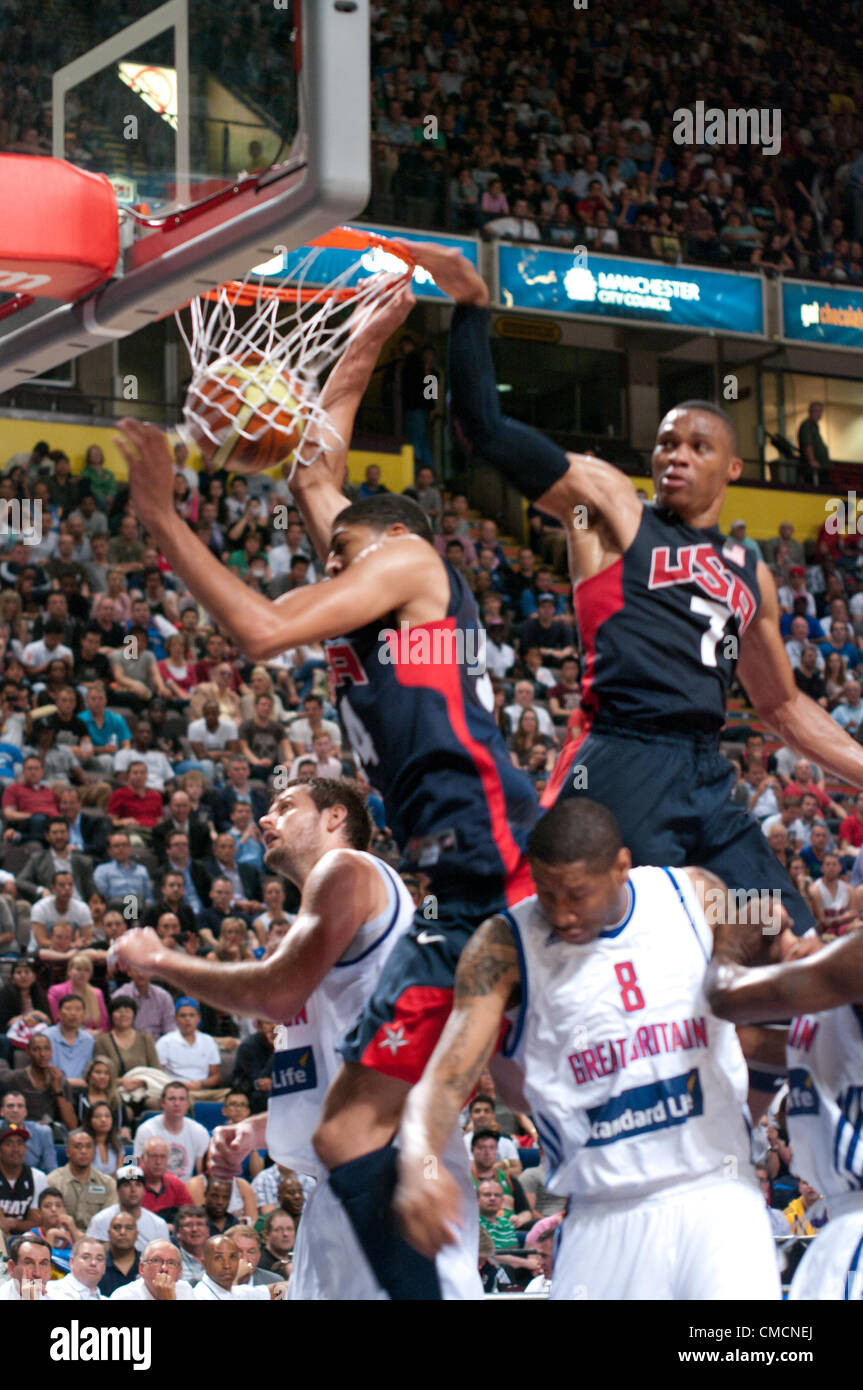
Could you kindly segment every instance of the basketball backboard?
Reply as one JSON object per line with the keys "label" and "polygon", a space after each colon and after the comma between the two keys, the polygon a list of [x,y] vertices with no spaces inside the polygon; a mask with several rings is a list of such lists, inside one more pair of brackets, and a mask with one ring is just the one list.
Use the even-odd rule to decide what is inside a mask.
{"label": "basketball backboard", "polygon": [[363,210],[370,193],[369,0],[241,0],[229,6],[221,0],[125,0],[91,7],[63,6],[69,24],[57,38],[50,93],[53,156],[110,178],[121,210],[121,254],[112,280],[74,305],[41,299],[12,314],[9,296],[0,297],[0,393],[89,350],[134,332],[205,291],[303,243]]}

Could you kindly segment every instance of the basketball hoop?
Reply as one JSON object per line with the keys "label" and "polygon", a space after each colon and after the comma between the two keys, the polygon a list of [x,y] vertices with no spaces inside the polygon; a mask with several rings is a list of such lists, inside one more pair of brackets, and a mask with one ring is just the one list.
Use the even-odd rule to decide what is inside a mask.
{"label": "basketball hoop", "polygon": [[[351,334],[362,329],[378,316],[411,279],[415,263],[406,244],[360,230],[342,226],[315,239],[300,264],[269,283],[251,272],[242,280],[230,281],[190,302],[191,332],[187,334],[178,310],[175,316],[190,357],[192,376],[184,404],[182,434],[221,466],[240,472],[260,472],[286,461],[308,465],[320,454],[345,445],[319,401],[321,375],[343,351]],[[311,284],[323,250],[356,251],[346,268],[325,284]],[[297,445],[313,425],[316,444],[297,457]],[[363,270],[373,273],[357,279]]]}

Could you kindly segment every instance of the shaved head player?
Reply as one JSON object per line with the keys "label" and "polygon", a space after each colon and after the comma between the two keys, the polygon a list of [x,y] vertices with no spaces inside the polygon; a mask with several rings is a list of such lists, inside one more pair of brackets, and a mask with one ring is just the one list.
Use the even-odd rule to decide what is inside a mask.
{"label": "shaved head player", "polygon": [[593,457],[565,453],[534,429],[501,416],[489,344],[489,292],[475,269],[454,249],[411,244],[412,253],[456,303],[449,339],[452,422],[480,455],[543,510],[559,519],[566,530],[574,605],[582,647],[582,705],[578,735],[564,747],[543,798],[544,805],[586,793],[612,810],[635,864],[702,864],[735,889],[778,890],[799,935],[815,925],[811,909],[789,880],[754,819],[729,800],[734,773],[719,751],[728,686],[736,670],[760,719],[798,753],[854,785],[863,786],[863,749],[797,686],[781,639],[776,588],[767,566],[717,529],[726,489],[743,470],[733,420],[710,402],[688,401],[668,412],[660,423],[651,462],[657,504],[642,505],[630,480],[618,469]]}
{"label": "shaved head player", "polygon": [[[463,657],[475,649],[479,620],[473,598],[462,577],[436,554],[426,515],[411,499],[385,494],[346,507],[342,487],[348,449],[319,453],[307,467],[297,467],[290,486],[319,555],[325,560],[329,582],[294,590],[274,603],[251,591],[192,534],[171,505],[174,469],[165,437],[157,428],[127,419],[122,424],[134,508],[171,566],[213,618],[254,661],[309,642],[328,639],[327,653],[341,717],[358,760],[384,798],[387,820],[409,862],[421,863],[436,907],[431,918],[419,908],[413,927],[399,941],[385,965],[372,998],[341,1047],[344,1065],[330,1087],[314,1143],[378,1281],[392,1298],[440,1299],[442,1289],[433,1263],[419,1264],[389,1210],[396,1177],[395,1135],[406,1095],[430,1056],[450,1010],[456,959],[481,921],[531,891],[524,849],[538,810],[532,784],[513,764],[494,718],[490,678]],[[350,441],[355,415],[383,344],[409,312],[414,300],[408,291],[354,337],[327,382],[320,399],[341,439]],[[310,428],[300,448],[316,442]]]}

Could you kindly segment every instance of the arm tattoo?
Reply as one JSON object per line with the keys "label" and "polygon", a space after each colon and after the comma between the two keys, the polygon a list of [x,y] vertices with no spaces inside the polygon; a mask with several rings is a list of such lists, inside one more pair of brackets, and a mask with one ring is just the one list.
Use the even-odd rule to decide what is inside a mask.
{"label": "arm tattoo", "polygon": [[518,955],[511,929],[503,919],[495,917],[485,923],[468,943],[460,958],[456,975],[454,1001],[457,1006],[470,998],[494,993],[503,981],[508,981],[511,988],[519,983]]}

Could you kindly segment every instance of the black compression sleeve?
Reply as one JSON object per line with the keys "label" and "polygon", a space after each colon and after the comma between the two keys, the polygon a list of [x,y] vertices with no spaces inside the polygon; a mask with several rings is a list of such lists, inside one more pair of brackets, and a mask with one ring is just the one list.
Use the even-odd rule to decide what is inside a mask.
{"label": "black compression sleeve", "polygon": [[452,319],[449,341],[450,416],[453,427],[469,445],[531,501],[538,499],[569,470],[566,453],[536,430],[501,414],[489,339],[489,310],[478,306],[457,304]]}

